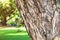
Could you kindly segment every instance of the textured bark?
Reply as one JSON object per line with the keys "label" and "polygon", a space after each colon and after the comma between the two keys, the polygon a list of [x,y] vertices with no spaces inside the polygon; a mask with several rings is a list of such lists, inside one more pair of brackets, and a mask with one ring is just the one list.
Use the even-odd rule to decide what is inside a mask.
{"label": "textured bark", "polygon": [[60,25],[60,17],[59,10],[57,6],[56,0],[15,0],[15,2],[19,11],[20,12],[25,24],[26,29],[31,39],[32,40],[55,40],[53,39],[59,35],[60,27],[59,29]]}

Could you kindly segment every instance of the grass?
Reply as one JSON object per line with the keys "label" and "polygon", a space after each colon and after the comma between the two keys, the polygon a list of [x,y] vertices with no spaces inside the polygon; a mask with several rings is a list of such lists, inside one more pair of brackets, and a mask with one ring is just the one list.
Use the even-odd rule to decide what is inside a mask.
{"label": "grass", "polygon": [[25,29],[26,28],[20,28],[20,32],[19,33],[17,28],[13,29],[9,28],[3,28],[1,29],[0,30],[0,40],[29,40],[29,37]]}

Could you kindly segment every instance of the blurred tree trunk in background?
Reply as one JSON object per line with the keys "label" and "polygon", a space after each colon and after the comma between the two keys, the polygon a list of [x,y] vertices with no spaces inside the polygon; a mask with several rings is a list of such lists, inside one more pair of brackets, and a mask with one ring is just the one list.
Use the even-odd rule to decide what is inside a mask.
{"label": "blurred tree trunk in background", "polygon": [[59,35],[60,27],[60,17],[59,10],[57,6],[57,3],[56,2],[58,1],[54,0],[15,0],[15,2],[19,11],[20,12],[25,24],[26,29],[31,39],[32,40],[54,40],[56,36],[57,37]]}
{"label": "blurred tree trunk in background", "polygon": [[2,15],[2,21],[1,19],[2,25],[6,25],[7,20],[6,19],[7,15],[6,17],[7,14],[5,12],[4,10],[1,15]]}

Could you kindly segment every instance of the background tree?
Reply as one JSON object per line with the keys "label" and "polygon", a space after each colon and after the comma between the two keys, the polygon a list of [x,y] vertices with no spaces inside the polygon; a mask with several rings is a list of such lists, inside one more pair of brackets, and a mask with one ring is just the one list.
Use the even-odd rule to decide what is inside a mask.
{"label": "background tree", "polygon": [[60,27],[59,29],[60,25],[60,16],[58,15],[60,15],[59,11],[60,9],[58,9],[57,2],[57,0],[15,0],[15,2],[19,11],[20,12],[25,24],[26,29],[28,33],[30,36],[31,40],[55,40],[53,39],[59,35],[59,33]]}
{"label": "background tree", "polygon": [[[18,15],[18,13],[17,13],[17,8],[16,8],[16,5],[14,4],[14,0],[5,0],[4,2],[3,0],[0,0],[0,16],[1,16],[1,23],[2,23],[2,25],[6,25],[6,22],[12,18],[15,17],[15,15]],[[13,17],[12,15],[14,15]],[[12,16],[12,17],[11,16]],[[9,17],[9,18],[8,17]]]}

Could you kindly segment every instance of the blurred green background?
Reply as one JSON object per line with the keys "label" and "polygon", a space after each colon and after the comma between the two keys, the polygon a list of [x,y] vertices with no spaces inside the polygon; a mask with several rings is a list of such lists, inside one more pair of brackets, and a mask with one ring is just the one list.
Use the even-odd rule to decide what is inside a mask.
{"label": "blurred green background", "polygon": [[24,21],[23,21],[21,16],[14,2],[14,0],[0,0],[0,40],[29,40],[29,38],[28,33],[27,33],[25,28],[24,25]]}

